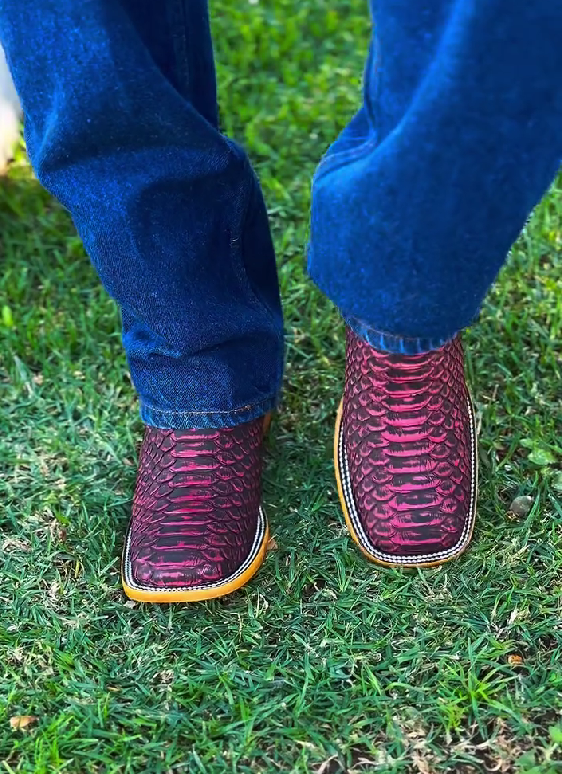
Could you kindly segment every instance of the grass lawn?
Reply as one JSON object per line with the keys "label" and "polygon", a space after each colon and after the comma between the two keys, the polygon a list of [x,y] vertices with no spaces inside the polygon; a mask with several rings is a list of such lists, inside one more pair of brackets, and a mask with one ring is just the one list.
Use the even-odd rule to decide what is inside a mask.
{"label": "grass lawn", "polygon": [[[119,554],[130,507],[141,426],[121,344],[118,311],[99,284],[67,214],[36,184],[22,151],[0,184],[0,472],[0,771],[41,773],[274,772],[509,772],[535,774],[562,772],[562,373],[562,178],[555,184],[520,238],[476,325],[467,334],[468,370],[479,419],[481,480],[479,518],[472,549],[458,562],[429,571],[385,571],[369,565],[347,537],[337,500],[332,469],[332,434],[344,363],[343,327],[335,310],[309,283],[303,272],[311,174],[321,154],[356,109],[369,29],[365,0],[253,0],[212,1],[223,127],[246,145],[262,179],[276,241],[286,314],[288,353],[284,400],[269,442],[265,502],[277,546],[249,586],[227,599],[190,606],[147,606],[125,601],[119,586]],[[38,719],[24,730],[13,730],[9,719],[24,714]]]}

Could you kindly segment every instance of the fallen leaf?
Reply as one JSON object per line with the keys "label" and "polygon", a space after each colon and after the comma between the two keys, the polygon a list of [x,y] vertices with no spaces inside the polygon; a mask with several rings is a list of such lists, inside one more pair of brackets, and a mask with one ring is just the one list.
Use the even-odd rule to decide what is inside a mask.
{"label": "fallen leaf", "polygon": [[23,715],[21,716],[17,715],[11,717],[9,722],[12,729],[24,729],[38,721],[38,717],[27,715]]}
{"label": "fallen leaf", "polygon": [[51,538],[54,542],[65,542],[67,536],[67,532],[64,526],[63,527],[57,519],[53,519],[49,526],[49,530]]}
{"label": "fallen leaf", "polygon": [[426,760],[420,755],[414,751],[412,754],[412,762],[420,774],[430,774],[430,769],[428,764]]}
{"label": "fallen leaf", "polygon": [[27,552],[31,550],[31,546],[24,541],[17,538],[5,538],[2,543],[2,552],[8,553],[12,550],[16,550],[23,551]]}
{"label": "fallen leaf", "polygon": [[278,545],[274,537],[271,537],[268,542],[267,546],[267,550],[269,551],[273,551],[278,549]]}

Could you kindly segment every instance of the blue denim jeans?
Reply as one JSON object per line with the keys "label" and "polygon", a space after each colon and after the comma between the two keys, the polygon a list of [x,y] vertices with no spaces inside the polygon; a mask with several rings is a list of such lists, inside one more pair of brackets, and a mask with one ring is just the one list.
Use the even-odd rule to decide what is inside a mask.
{"label": "blue denim jeans", "polygon": [[[273,248],[260,186],[243,150],[218,130],[214,65],[206,0],[3,0],[0,6],[0,35],[25,112],[25,133],[30,160],[40,181],[67,207],[104,286],[122,309],[123,341],[145,422],[167,428],[230,426],[266,413],[276,402],[282,378],[283,326]],[[562,6],[549,0],[377,0],[371,4],[376,27],[366,68],[363,106],[321,162],[314,179],[309,270],[313,279],[338,307],[350,325],[373,345],[393,351],[417,352],[437,347],[472,321],[509,248],[556,173],[562,153]]]}

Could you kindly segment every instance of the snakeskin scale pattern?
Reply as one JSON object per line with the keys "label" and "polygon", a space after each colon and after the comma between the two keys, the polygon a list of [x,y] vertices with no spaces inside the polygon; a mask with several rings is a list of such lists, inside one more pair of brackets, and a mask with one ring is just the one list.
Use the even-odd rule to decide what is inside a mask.
{"label": "snakeskin scale pattern", "polygon": [[459,337],[438,350],[414,356],[378,352],[348,328],[347,340],[346,376],[339,441],[340,475],[348,512],[363,548],[376,559],[399,564],[443,561],[461,552],[470,539],[475,514],[476,482],[476,446],[472,405],[465,380],[463,350]]}
{"label": "snakeskin scale pattern", "polygon": [[147,426],[142,446],[131,519],[125,550],[125,578],[139,588],[167,589],[196,588],[219,585],[235,575],[247,565],[257,550],[264,533],[264,518],[260,508],[262,460],[263,418],[233,428],[183,431],[165,430]]}

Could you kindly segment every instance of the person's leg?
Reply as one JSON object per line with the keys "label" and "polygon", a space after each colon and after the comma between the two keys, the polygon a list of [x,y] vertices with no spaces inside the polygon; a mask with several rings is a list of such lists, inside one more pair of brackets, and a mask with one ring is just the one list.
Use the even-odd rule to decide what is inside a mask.
{"label": "person's leg", "polygon": [[462,371],[462,351],[456,334],[472,322],[513,241],[557,172],[562,154],[562,8],[546,0],[528,3],[505,0],[438,0],[421,4],[413,0],[379,0],[373,2],[374,36],[366,72],[364,106],[320,164],[313,185],[311,241],[308,266],[312,277],[343,313],[348,325],[348,362],[341,421],[338,426],[337,465],[343,501],[353,534],[372,559],[393,564],[419,564],[443,561],[461,552],[469,541],[474,517],[476,464],[473,417]]}
{"label": "person's leg", "polygon": [[273,407],[280,387],[282,364],[282,320],[273,250],[259,187],[243,151],[218,131],[214,67],[205,0],[32,0],[28,3],[6,0],[0,7],[0,34],[23,106],[28,154],[40,182],[68,208],[102,283],[122,308],[125,346],[144,421],[162,428],[217,427],[235,425],[266,413]]}
{"label": "person's leg", "polygon": [[381,332],[390,334],[382,343],[384,349],[415,352],[439,345],[473,322],[481,303],[532,208],[539,201],[559,168],[562,148],[562,8],[548,0],[530,3],[510,0],[374,0],[374,36],[365,78],[365,100],[362,110],[321,162],[314,180],[309,273],[357,331],[379,346]]}
{"label": "person's leg", "polygon": [[261,550],[265,529],[259,503],[261,419],[274,406],[282,377],[282,319],[273,249],[260,187],[242,150],[218,131],[214,67],[206,0],[32,0],[28,3],[7,0],[0,6],[0,35],[23,107],[28,154],[39,179],[69,210],[106,290],[120,303],[123,320],[123,340],[147,428],[124,567],[131,587],[172,598],[170,592],[219,595],[247,577],[248,564]]}

